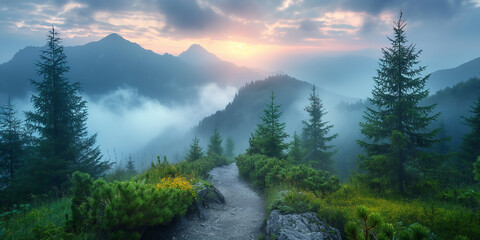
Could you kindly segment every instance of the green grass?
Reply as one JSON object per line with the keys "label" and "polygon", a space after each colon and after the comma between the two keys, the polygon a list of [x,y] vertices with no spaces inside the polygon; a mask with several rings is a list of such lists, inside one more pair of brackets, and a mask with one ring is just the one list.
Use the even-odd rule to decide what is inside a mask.
{"label": "green grass", "polygon": [[285,203],[296,211],[306,209],[316,211],[319,217],[331,225],[343,231],[347,221],[354,219],[355,208],[361,205],[367,207],[371,212],[380,214],[384,221],[394,224],[401,222],[405,226],[415,223],[419,223],[427,227],[441,239],[453,239],[459,235],[467,236],[470,239],[480,239],[480,212],[475,210],[460,206],[459,204],[439,201],[410,198],[395,196],[381,197],[370,192],[362,187],[346,184],[337,191],[322,198],[316,196],[312,193],[303,191],[293,190],[285,195],[283,201]]}
{"label": "green grass", "polygon": [[[32,231],[35,227],[45,226],[48,224],[52,224],[58,227],[65,227],[66,217],[70,212],[70,198],[63,198],[61,199],[36,204],[38,205],[28,209],[21,209],[18,207],[6,214],[4,213],[0,220],[1,225],[0,236],[1,239],[35,239],[34,235]],[[51,239],[57,239],[56,237]]]}

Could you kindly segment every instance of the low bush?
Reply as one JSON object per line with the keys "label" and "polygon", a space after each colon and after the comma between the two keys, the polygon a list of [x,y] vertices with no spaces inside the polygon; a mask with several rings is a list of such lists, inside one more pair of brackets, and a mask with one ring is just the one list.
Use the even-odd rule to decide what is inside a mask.
{"label": "low bush", "polygon": [[[316,197],[312,192],[291,190],[284,194],[282,199],[275,202],[272,208],[280,211],[286,213],[285,211],[290,209],[295,213],[315,212],[319,210],[320,205]],[[279,206],[281,208],[275,208],[275,205]]]}
{"label": "low bush", "polygon": [[67,233],[64,229],[63,227],[56,226],[56,225],[52,223],[48,223],[44,225],[37,225],[32,229],[32,233],[34,237],[34,239],[39,240],[58,240],[71,239],[75,236],[71,233]]}
{"label": "low bush", "polygon": [[287,186],[302,190],[310,191],[320,196],[334,191],[339,188],[339,179],[335,176],[330,175],[328,172],[317,170],[305,165],[296,165],[290,164],[285,160],[274,158],[270,158],[266,156],[255,154],[251,155],[247,154],[241,154],[236,159],[240,175],[252,181],[254,186],[264,189],[264,188],[279,185],[287,185]]}
{"label": "low bush", "polygon": [[162,161],[159,156],[156,163],[152,162],[150,168],[145,172],[137,176],[137,179],[145,179],[149,183],[155,183],[159,182],[162,178],[185,176],[191,179],[198,179],[207,178],[210,170],[217,166],[221,166],[227,164],[227,160],[226,157],[215,154],[211,154],[198,160],[187,162],[189,161],[184,161],[177,163],[172,164],[168,162],[165,156]]}
{"label": "low bush", "polygon": [[403,199],[396,196],[389,198],[383,198],[372,194],[357,186],[349,185],[344,185],[341,189],[321,199],[319,197],[316,201],[320,206],[317,212],[319,216],[324,219],[335,227],[342,229],[345,224],[347,219],[355,218],[355,210],[357,206],[362,205],[374,212],[379,213],[385,221],[392,223],[402,222],[407,225],[418,223],[429,228],[433,232],[441,239],[453,239],[459,235],[463,235],[469,239],[480,239],[480,212],[453,204],[415,199]]}
{"label": "low bush", "polygon": [[149,226],[153,226],[170,222],[173,217],[186,214],[187,209],[193,202],[195,196],[191,184],[184,178],[166,178],[160,181],[156,184],[148,184],[144,181],[138,182],[129,181],[108,183],[102,179],[97,180],[90,184],[91,180],[88,175],[76,172],[73,178],[73,194],[72,199],[77,199],[72,204],[72,217],[69,225],[71,229],[84,232],[90,229],[97,233],[100,236],[107,236],[112,239],[138,239],[143,231]]}
{"label": "low bush", "polygon": [[401,223],[394,225],[383,221],[383,220],[379,213],[371,212],[364,206],[357,206],[355,210],[355,218],[347,223],[344,229],[348,240],[368,240],[372,239],[379,240],[436,240],[437,236],[431,232],[428,228],[416,223],[412,224],[405,228]]}
{"label": "low bush", "polygon": [[256,154],[252,155],[246,154],[241,154],[236,157],[236,162],[238,169],[240,177],[241,176],[249,180],[253,180],[251,176],[251,173],[255,171],[255,162],[259,161],[264,158],[266,158],[267,157],[262,155]]}
{"label": "low bush", "polygon": [[281,170],[280,174],[280,178],[285,182],[292,186],[301,189],[314,192],[315,194],[322,195],[328,193],[336,191],[339,187],[339,180],[337,176],[331,175],[325,171],[317,170],[305,165],[299,165],[295,166],[290,166]]}

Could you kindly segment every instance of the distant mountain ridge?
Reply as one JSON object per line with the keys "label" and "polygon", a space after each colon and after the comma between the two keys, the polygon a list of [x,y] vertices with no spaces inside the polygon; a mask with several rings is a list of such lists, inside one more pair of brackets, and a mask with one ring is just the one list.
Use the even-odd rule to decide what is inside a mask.
{"label": "distant mountain ridge", "polygon": [[[178,58],[169,54],[160,55],[148,50],[144,49],[139,45],[129,41],[117,34],[111,34],[100,40],[83,45],[64,48],[70,70],[66,75],[72,82],[80,82],[86,94],[93,97],[103,95],[121,88],[132,88],[138,90],[139,94],[155,99],[167,104],[183,103],[193,99],[197,94],[198,87],[210,83],[215,83],[219,85],[228,85],[241,86],[246,82],[263,78],[262,74],[255,70],[239,67],[233,64],[222,61],[199,45],[193,45]],[[0,94],[21,98],[26,97],[31,90],[30,79],[37,79],[35,64],[38,60],[40,54],[44,47],[26,47],[18,52],[10,61],[0,65]],[[198,62],[203,63],[206,59],[217,59],[206,66],[198,67]]]}
{"label": "distant mountain ridge", "polygon": [[427,83],[426,87],[430,89],[430,94],[434,94],[438,91],[448,87],[452,87],[456,84],[466,81],[474,77],[480,78],[480,57],[479,57],[460,65],[454,68],[448,69],[439,70],[432,73]]}
{"label": "distant mountain ridge", "polygon": [[261,71],[244,67],[239,67],[232,63],[220,59],[215,55],[209,52],[199,44],[193,44],[185,51],[180,54],[178,58],[191,65],[199,72],[202,72],[207,79],[215,79],[216,74],[217,75],[223,76],[224,83],[238,87],[240,87],[253,80],[260,80],[267,76],[263,71]]}

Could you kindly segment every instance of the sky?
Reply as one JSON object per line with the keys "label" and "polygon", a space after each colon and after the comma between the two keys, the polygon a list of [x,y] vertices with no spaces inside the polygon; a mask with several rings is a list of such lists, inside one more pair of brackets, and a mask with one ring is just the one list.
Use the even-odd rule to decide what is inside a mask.
{"label": "sky", "polygon": [[355,54],[366,55],[377,58],[381,56],[380,49],[389,45],[387,36],[391,36],[393,23],[402,11],[407,22],[407,38],[423,50],[422,61],[433,70],[453,67],[480,56],[480,0],[309,0],[267,0],[263,1],[245,0],[100,0],[0,0],[0,63],[8,61],[19,50],[27,46],[43,46],[49,28],[53,25],[60,31],[65,45],[79,45],[98,40],[112,33],[117,33],[129,40],[160,54],[167,53],[178,55],[192,44],[198,43],[222,59],[244,66],[260,68],[267,70],[277,70],[273,60],[305,55],[344,55]]}

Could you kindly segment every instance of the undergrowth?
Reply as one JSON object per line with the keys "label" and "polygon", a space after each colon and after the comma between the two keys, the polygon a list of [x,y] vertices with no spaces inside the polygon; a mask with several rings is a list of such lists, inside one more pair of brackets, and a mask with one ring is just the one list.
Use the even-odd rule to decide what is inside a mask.
{"label": "undergrowth", "polygon": [[61,199],[38,199],[34,196],[30,203],[15,205],[8,209],[4,209],[0,215],[0,239],[52,240],[59,239],[139,239],[142,233],[147,227],[169,223],[173,217],[184,215],[191,206],[196,196],[196,190],[193,185],[208,176],[208,172],[213,168],[227,163],[227,159],[222,156],[211,155],[192,162],[182,162],[171,165],[165,158],[154,163],[143,173],[135,176],[115,173],[106,177],[107,181],[101,178],[97,180],[92,179],[88,174],[78,172],[73,175],[71,193]]}
{"label": "undergrowth", "polygon": [[[372,212],[378,213],[385,222],[405,226],[409,226],[413,224],[420,224],[426,227],[440,239],[455,239],[461,236],[466,237],[466,239],[480,239],[480,213],[476,210],[464,207],[457,204],[439,201],[396,197],[392,196],[388,197],[381,197],[370,192],[361,187],[347,184],[344,184],[339,190],[323,197],[316,195],[312,192],[296,189],[291,189],[288,191],[283,191],[283,197],[272,202],[268,207],[270,210],[277,209],[285,213],[316,212],[319,217],[331,225],[343,231],[345,226],[350,219],[355,219],[356,208],[359,206],[364,206]],[[344,231],[342,235],[346,235]]]}

